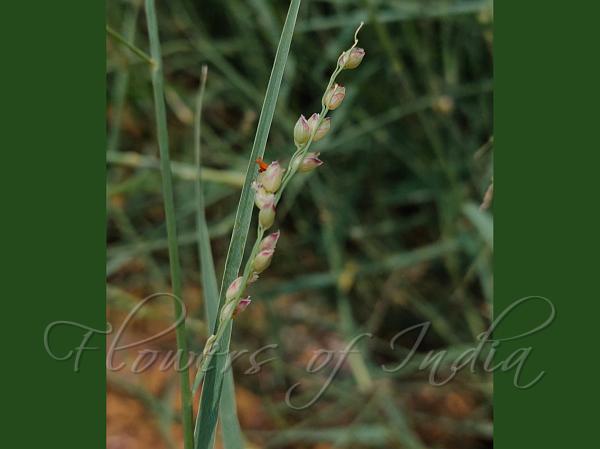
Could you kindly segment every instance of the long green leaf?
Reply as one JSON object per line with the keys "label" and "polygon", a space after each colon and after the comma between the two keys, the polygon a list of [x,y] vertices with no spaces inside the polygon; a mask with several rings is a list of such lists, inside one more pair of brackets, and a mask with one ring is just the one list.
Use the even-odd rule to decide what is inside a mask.
{"label": "long green leaf", "polygon": [[205,312],[209,330],[216,319],[218,308],[218,296],[219,294],[216,275],[205,212],[205,202],[203,184],[203,178],[201,170],[201,136],[202,104],[206,84],[207,72],[207,67],[203,65],[201,84],[197,98],[196,105],[196,113],[194,123],[194,146],[196,167],[199,173],[198,180],[195,184],[196,206],[196,223],[198,238],[198,254],[200,263],[201,279]]}
{"label": "long green leaf", "polygon": [[[207,328],[210,330],[216,322],[219,304],[219,292],[205,212],[205,201],[201,174],[196,185],[196,219],[198,238],[198,246],[202,286],[206,320],[208,324]],[[225,384],[221,406],[221,416],[222,426],[227,429],[223,433],[224,449],[243,449],[244,445],[242,434],[237,416],[233,375],[232,370],[227,370]],[[197,99],[194,135],[195,161],[199,173],[201,173],[201,137],[202,103],[206,84],[207,68],[203,66],[201,85]]]}
{"label": "long green leaf", "polygon": [[[256,158],[263,156],[270,128],[273,118],[283,75],[289,51],[301,0],[292,0],[281,35],[260,116],[257,130],[236,215],[236,219],[230,243],[221,287],[220,304],[222,304],[224,293],[227,287],[238,274],[242,261],[253,210],[253,198],[251,192],[251,183],[257,172],[254,162]],[[228,355],[231,332],[231,324],[229,324],[221,341],[217,342],[219,350],[212,359],[203,386],[198,418],[196,422],[195,437],[196,449],[209,449],[213,446],[217,419],[224,378],[223,372],[228,360]],[[223,427],[223,434],[228,433],[228,429]],[[224,420],[224,426],[228,422]]]}
{"label": "long green leaf", "polygon": [[231,369],[228,369],[225,374],[224,384],[222,392],[220,416],[223,442],[224,449],[242,449],[245,447],[243,435],[240,426],[236,409],[235,393],[233,373]]}
{"label": "long green leaf", "polygon": [[[180,261],[178,247],[173,188],[169,151],[169,139],[168,135],[160,42],[154,0],[146,0],[146,14],[151,54],[153,62],[152,69],[152,80],[158,141],[161,164],[162,184],[167,233],[172,289],[173,295],[181,300],[174,301],[175,317],[180,319],[176,327],[176,337],[178,350],[181,354],[181,367],[187,367],[189,354],[187,346],[185,320],[180,318],[185,316],[182,303],[182,283]],[[182,418],[184,437],[184,448],[189,449],[193,446],[192,419],[192,407],[191,392],[189,382],[189,372],[187,368],[180,368],[180,390],[182,406]]]}

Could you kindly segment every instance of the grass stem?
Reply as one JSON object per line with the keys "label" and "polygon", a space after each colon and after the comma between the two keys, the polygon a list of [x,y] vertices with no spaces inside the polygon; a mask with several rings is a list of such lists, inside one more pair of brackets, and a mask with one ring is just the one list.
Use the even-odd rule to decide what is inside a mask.
{"label": "grass stem", "polygon": [[115,30],[111,27],[107,25],[106,28],[107,34],[114,38],[118,42],[152,66],[155,66],[156,61],[136,46],[128,41],[128,40]]}
{"label": "grass stem", "polygon": [[[151,54],[154,62],[152,66],[152,80],[158,140],[161,165],[162,183],[169,255],[172,291],[175,296],[182,299],[182,288],[181,271],[177,236],[173,189],[169,152],[169,143],[166,114],[160,44],[154,0],[145,0]],[[192,400],[189,382],[187,337],[185,325],[185,320],[180,320],[176,328],[176,337],[178,350],[181,354],[180,363],[180,389],[182,408],[182,419],[184,438],[184,449],[189,449],[193,448]],[[183,316],[184,312],[181,301],[174,301],[175,317]]]}
{"label": "grass stem", "polygon": [[[220,305],[224,304],[225,291],[231,282],[237,277],[242,264],[243,255],[247,240],[254,204],[254,197],[251,184],[257,173],[255,162],[256,158],[263,157],[285,68],[301,0],[291,0],[277,49],[263,104],[249,161],[245,180],[240,197],[233,231],[226,260],[220,295],[221,299]],[[209,370],[204,381],[198,418],[196,422],[196,449],[210,449],[213,445],[221,395],[224,379],[222,371],[228,360],[228,356],[231,333],[231,323],[230,321],[216,331],[221,334],[214,342],[219,345],[220,352],[214,356],[210,362],[213,369]]]}

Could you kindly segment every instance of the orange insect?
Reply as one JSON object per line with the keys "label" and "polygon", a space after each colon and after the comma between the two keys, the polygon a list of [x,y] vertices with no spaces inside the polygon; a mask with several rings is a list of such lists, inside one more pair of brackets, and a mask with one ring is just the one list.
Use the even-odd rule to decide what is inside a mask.
{"label": "orange insect", "polygon": [[265,171],[268,167],[268,164],[261,159],[263,158],[257,158],[255,162],[259,167],[259,172],[261,173]]}

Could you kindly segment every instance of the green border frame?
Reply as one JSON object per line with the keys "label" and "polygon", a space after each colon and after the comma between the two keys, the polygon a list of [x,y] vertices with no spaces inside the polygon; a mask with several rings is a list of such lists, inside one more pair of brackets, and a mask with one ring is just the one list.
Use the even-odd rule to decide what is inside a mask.
{"label": "green border frame", "polygon": [[[598,365],[597,350],[593,349],[600,309],[596,291],[598,262],[592,257],[600,226],[597,210],[598,148],[597,137],[600,75],[597,62],[598,54],[600,5],[596,2],[552,2],[539,0],[515,1],[497,0],[495,4],[495,82],[494,89],[495,107],[495,316],[519,298],[536,294],[548,298],[556,309],[556,318],[547,328],[527,337],[503,343],[497,362],[518,348],[532,347],[523,371],[525,380],[545,371],[543,379],[532,388],[520,390],[513,386],[513,373],[496,372],[494,378],[494,446],[498,449],[576,449],[598,447],[596,422],[599,387],[595,379]],[[548,317],[549,307],[539,300],[521,308],[496,331],[496,338],[517,335],[538,325]]]}
{"label": "green border frame", "polygon": [[[3,407],[9,414],[0,442],[6,448],[105,448],[105,393],[104,338],[94,337],[89,344],[99,349],[83,354],[81,372],[74,373],[72,361],[59,362],[48,356],[43,345],[44,328],[54,320],[73,320],[102,330],[105,325],[105,155],[105,7],[103,1],[66,0],[54,2],[8,2],[0,10],[0,42],[3,65],[0,75],[4,89],[1,106],[3,174],[0,178],[3,209],[2,225],[4,322],[0,329],[3,346]],[[600,70],[591,63],[597,59],[599,5],[593,2],[497,1],[495,8],[495,242],[496,316],[517,299],[529,295],[544,296],[553,302],[557,315],[551,326],[529,337],[502,344],[497,361],[521,347],[533,347],[524,370],[525,379],[545,370],[543,380],[531,389],[519,390],[513,386],[514,371],[495,374],[495,445],[496,449],[589,448],[596,444],[595,410],[599,387],[595,381],[597,361],[594,345],[600,306],[595,294],[597,263],[593,257],[600,219],[595,216],[598,162],[597,139]],[[514,335],[540,323],[549,310],[540,303],[523,308],[495,332],[498,338]],[[81,333],[57,330],[52,341],[57,352],[80,343]]]}
{"label": "green border frame", "polygon": [[[2,245],[3,267],[2,380],[4,423],[0,437],[0,447],[14,449],[20,448],[97,449],[105,447],[105,336],[96,334],[87,345],[97,347],[82,354],[80,372],[74,372],[74,359],[55,361],[44,349],[44,332],[47,325],[55,320],[69,320],[102,330],[106,328],[105,307],[105,56],[105,6],[103,1],[62,0],[30,2],[3,2],[0,8],[1,85],[2,173],[0,191],[2,195]],[[52,330],[50,343],[57,356],[81,344],[83,332],[63,325]]]}

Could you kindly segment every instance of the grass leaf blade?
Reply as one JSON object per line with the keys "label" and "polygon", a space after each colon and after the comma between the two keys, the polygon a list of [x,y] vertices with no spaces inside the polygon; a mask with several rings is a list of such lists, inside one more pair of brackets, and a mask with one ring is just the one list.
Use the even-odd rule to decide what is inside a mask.
{"label": "grass leaf blade", "polygon": [[244,449],[245,445],[237,414],[233,372],[230,368],[225,372],[225,377],[222,392],[220,418],[222,431],[223,445],[225,449]]}
{"label": "grass leaf blade", "polygon": [[198,255],[200,264],[201,280],[203,292],[203,299],[205,311],[205,315],[209,328],[211,328],[216,319],[218,310],[218,302],[219,294],[217,280],[205,212],[205,201],[203,187],[203,178],[201,172],[201,135],[202,103],[206,84],[207,72],[207,67],[203,65],[201,84],[197,98],[196,105],[196,114],[194,124],[194,147],[196,168],[198,168],[199,178],[195,184],[196,206],[196,223],[198,238]]}
{"label": "grass leaf blade", "polygon": [[[219,292],[205,211],[205,203],[202,175],[195,185],[196,203],[196,221],[198,237],[198,246],[202,287],[206,321],[210,330],[216,321],[219,303]],[[227,370],[225,377],[225,383],[221,405],[221,418],[224,427],[227,427],[227,431],[223,433],[223,440],[225,449],[244,449],[244,441],[237,416],[233,374],[231,370]],[[202,104],[206,85],[207,73],[207,67],[203,65],[201,83],[196,104],[196,113],[194,127],[194,139],[195,161],[199,173],[201,173],[201,138]]]}
{"label": "grass leaf blade", "polygon": [[[161,165],[162,185],[167,232],[172,289],[172,294],[180,300],[174,301],[175,317],[186,317],[182,301],[182,278],[178,245],[176,220],[172,177],[169,150],[169,141],[165,102],[161,52],[157,19],[154,0],[146,0],[145,4],[148,30],[152,60],[152,80],[157,132]],[[184,448],[189,449],[193,446],[192,419],[192,401],[189,380],[189,372],[188,368],[179,369],[180,376],[180,391],[182,406],[182,420],[184,436]],[[188,351],[185,319],[181,319],[178,323],[176,329],[177,347],[181,354],[180,362],[182,367],[188,367]]]}
{"label": "grass leaf blade", "polygon": [[229,247],[225,267],[225,271],[221,288],[222,293],[226,287],[236,277],[240,267],[246,242],[254,205],[251,183],[257,170],[255,160],[263,156],[275,109],[296,20],[301,0],[292,0],[290,6],[282,32],[262,108],[255,138],[236,215],[236,219]]}
{"label": "grass leaf blade", "polygon": [[[301,0],[292,0],[281,35],[260,116],[257,130],[236,215],[235,223],[226,260],[225,269],[221,287],[221,296],[223,296],[227,286],[236,277],[241,265],[253,211],[253,198],[251,192],[251,183],[257,171],[253,160],[263,156],[285,68]],[[198,418],[196,421],[195,437],[196,449],[211,449],[214,442],[216,424],[223,382],[223,370],[227,363],[231,329],[231,324],[229,324],[221,341],[217,343],[220,349],[213,358],[206,376],[203,386]],[[228,418],[222,421],[223,429],[223,434],[229,433]]]}

